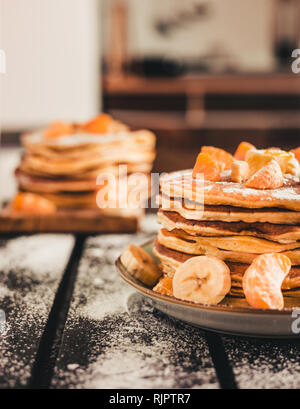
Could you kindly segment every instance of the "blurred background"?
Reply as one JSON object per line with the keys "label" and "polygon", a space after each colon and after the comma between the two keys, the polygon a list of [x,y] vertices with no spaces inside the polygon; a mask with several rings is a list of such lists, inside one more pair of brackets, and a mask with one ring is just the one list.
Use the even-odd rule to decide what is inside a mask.
{"label": "blurred background", "polygon": [[18,145],[20,132],[44,126],[53,120],[85,120],[102,110],[129,124],[133,128],[149,128],[157,135],[157,157],[154,170],[159,172],[191,167],[202,144],[219,146],[232,152],[241,140],[247,140],[258,147],[271,146],[294,147],[300,145],[300,74],[292,73],[292,51],[300,47],[300,0],[58,0],[0,0],[0,48],[6,53],[6,74],[0,74],[1,121],[2,135],[1,139],[0,174],[7,172],[9,159],[9,146]]}

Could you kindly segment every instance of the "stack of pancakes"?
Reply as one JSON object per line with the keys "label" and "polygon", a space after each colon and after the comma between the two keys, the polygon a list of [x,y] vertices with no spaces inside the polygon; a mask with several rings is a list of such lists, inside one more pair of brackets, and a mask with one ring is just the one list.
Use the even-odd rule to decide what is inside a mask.
{"label": "stack of pancakes", "polygon": [[[105,133],[90,133],[80,125],[73,124],[71,133],[52,138],[48,137],[46,130],[24,135],[22,141],[25,151],[20,164],[15,172],[20,191],[36,193],[46,198],[55,204],[57,208],[68,209],[97,209],[96,198],[97,193],[104,183],[97,184],[97,177],[104,175],[116,175],[119,179],[126,175],[138,172],[144,174],[149,178],[155,156],[155,135],[147,130],[130,131],[127,126],[112,119],[109,127]],[[148,194],[148,186],[145,186],[145,198]]]}
{"label": "stack of pancakes", "polygon": [[231,181],[231,171],[223,171],[220,181],[214,182],[205,180],[202,184],[192,177],[192,170],[171,173],[161,178],[160,185],[158,220],[163,227],[159,232],[154,245],[154,253],[160,260],[163,271],[166,276],[173,276],[179,265],[191,257],[198,255],[212,255],[221,259],[230,267],[232,284],[230,295],[244,297],[242,286],[242,276],[255,257],[261,254],[279,252],[288,256],[292,264],[292,269],[284,281],[282,288],[285,296],[300,297],[300,185],[298,176],[285,175],[284,184],[281,188],[265,190],[260,190],[246,187],[242,184]]}

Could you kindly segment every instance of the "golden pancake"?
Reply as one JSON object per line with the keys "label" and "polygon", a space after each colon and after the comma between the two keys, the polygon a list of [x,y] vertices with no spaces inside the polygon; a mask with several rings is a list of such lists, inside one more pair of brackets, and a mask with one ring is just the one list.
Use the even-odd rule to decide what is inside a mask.
{"label": "golden pancake", "polygon": [[[125,152],[129,151],[129,147],[119,146],[115,146],[111,147],[109,146],[87,145],[89,146],[77,147],[75,149],[63,151],[57,151],[53,149],[46,146],[42,146],[37,149],[27,149],[27,153],[31,155],[36,156],[55,161],[62,161],[79,160],[86,159],[84,160],[92,159],[96,157],[109,157],[117,151],[117,150]],[[154,149],[145,149],[141,146],[133,145],[130,150],[132,152],[136,152],[151,151]]]}
{"label": "golden pancake", "polygon": [[[149,191],[151,190],[150,176],[146,174],[146,177],[141,180],[139,184],[136,183],[136,179],[128,179],[127,184],[127,188],[125,191],[126,197],[118,196],[120,191],[118,183],[123,183],[121,179],[116,181],[111,188],[109,184],[97,185],[97,190],[89,191],[76,191],[47,193],[43,192],[42,196],[54,203],[59,208],[81,208],[85,207],[90,208],[96,208],[100,206],[102,208],[111,208],[122,207],[132,209],[142,207],[149,195]],[[104,188],[102,196],[101,189]]]}
{"label": "golden pancake", "polygon": [[185,219],[177,213],[173,212],[166,212],[159,209],[158,216],[158,222],[164,226],[167,230],[180,229],[192,236],[230,236],[234,235],[258,237],[278,242],[279,243],[292,243],[300,239],[300,226],[271,224],[269,223],[255,223],[233,222],[231,223],[223,222],[188,220]]}
{"label": "golden pancake", "polygon": [[123,152],[124,156],[129,153],[133,154],[134,153],[153,151],[155,147],[154,144],[144,143],[138,143],[135,139],[131,138],[130,141],[125,141],[121,143],[117,143],[104,145],[102,144],[94,144],[79,146],[74,147],[76,148],[58,151],[48,146],[40,146],[40,145],[27,148],[27,153],[30,155],[46,158],[50,160],[57,161],[84,160],[92,159],[96,157],[109,158],[117,153]]}
{"label": "golden pancake", "polygon": [[[115,210],[115,208],[100,208],[97,206],[96,197],[97,191],[93,192],[86,192],[82,193],[78,192],[45,193],[44,192],[42,196],[55,204],[57,208],[62,209],[79,209],[84,208],[95,209],[99,208],[99,210]],[[147,192],[145,190],[145,197],[147,196]],[[123,209],[127,212],[127,208]],[[128,210],[131,210],[130,207]]]}
{"label": "golden pancake", "polygon": [[104,134],[91,134],[80,131],[70,135],[64,135],[57,138],[45,138],[42,130],[32,133],[23,135],[21,139],[22,143],[28,151],[37,152],[41,149],[45,152],[45,148],[49,148],[53,152],[57,151],[57,153],[70,153],[82,150],[83,149],[95,149],[97,146],[101,149],[117,149],[123,146],[130,148],[139,147],[148,150],[154,149],[155,143],[155,135],[151,132],[147,130],[131,131],[125,129],[117,132],[111,132]]}
{"label": "golden pancake", "polygon": [[185,219],[192,220],[213,221],[234,222],[257,223],[290,224],[300,224],[300,212],[292,211],[286,209],[272,208],[249,209],[245,208],[231,206],[198,204],[200,203],[187,200],[184,201],[180,198],[170,198],[163,195],[158,195],[158,203],[162,209],[162,210],[176,212]]}
{"label": "golden pancake", "polygon": [[[98,177],[96,176],[108,174],[120,177],[124,176],[124,172],[121,172],[122,168],[118,169],[115,165],[110,167],[103,168],[93,177],[79,178],[79,174],[77,178],[56,178],[56,179],[30,175],[19,168],[16,169],[15,173],[20,189],[26,190],[31,192],[40,193],[77,192],[90,191],[99,189],[96,183]],[[145,168],[144,164],[138,165],[133,164],[127,167],[128,175],[129,177],[131,173],[138,172],[148,175],[148,172],[144,170]]]}
{"label": "golden pancake", "polygon": [[[120,168],[121,163],[114,163],[107,165],[96,167],[94,169],[82,170],[66,175],[53,174],[49,174],[43,171],[43,169],[31,169],[25,162],[21,162],[17,170],[19,170],[28,176],[39,177],[49,180],[66,180],[91,179],[96,180],[99,174],[110,174],[118,176],[122,176],[126,168]],[[127,173],[149,173],[152,167],[152,163],[142,162],[144,163],[138,163],[126,164],[127,168]]]}
{"label": "golden pancake", "polygon": [[121,163],[152,162],[155,157],[155,152],[134,152],[132,153],[116,152],[109,157],[102,157],[96,156],[92,158],[79,160],[64,160],[56,161],[52,160],[50,161],[46,158],[39,156],[28,154],[24,156],[23,163],[28,168],[37,171],[46,175],[52,175],[56,176],[61,175],[72,175],[75,173],[88,171],[97,168],[101,166],[104,167],[116,162]]}
{"label": "golden pancake", "polygon": [[[266,241],[259,243],[258,240],[254,243],[255,238],[252,242],[250,237],[248,238],[249,248],[252,252],[248,251],[241,251],[224,249],[224,247],[231,248],[229,247],[236,248],[236,244],[238,241],[238,237],[226,241],[216,240],[216,245],[208,244],[209,240],[201,237],[192,237],[178,231],[168,231],[165,229],[161,229],[157,237],[158,242],[164,246],[171,249],[188,254],[197,255],[208,255],[216,257],[224,261],[238,262],[242,263],[251,264],[254,259],[260,254],[263,254],[271,251],[264,251],[267,245]],[[300,249],[297,248],[292,250],[280,251],[280,253],[290,258],[292,265],[300,265]],[[247,248],[247,238],[244,237],[245,240],[241,242],[241,248],[243,249]],[[273,249],[277,248],[281,246],[279,243],[274,243]],[[222,245],[223,248],[218,248],[217,244]],[[260,248],[259,244],[260,244],[264,247]],[[272,247],[270,243],[268,247]],[[256,253],[253,252],[256,248]],[[210,241],[211,244],[214,241]],[[289,246],[287,245],[281,245],[283,246]]]}
{"label": "golden pancake", "polygon": [[227,205],[248,208],[284,208],[297,211],[300,211],[300,187],[299,178],[291,175],[285,175],[283,186],[279,188],[262,190],[250,188],[246,188],[243,184],[231,182],[231,171],[223,172],[220,182],[203,181],[192,178],[192,170],[186,170],[167,174],[160,179],[160,184],[162,193],[170,197],[178,197],[210,205]]}
{"label": "golden pancake", "polygon": [[58,178],[63,177],[76,178],[79,174],[82,179],[97,176],[101,171],[116,173],[115,167],[121,164],[128,164],[128,173],[139,172],[150,172],[155,155],[155,137],[152,132],[144,130],[131,132],[129,131],[101,134],[93,134],[83,133],[79,127],[74,134],[60,136],[56,138],[45,138],[43,131],[25,135],[22,137],[22,141],[27,150],[19,169],[32,176],[42,176],[52,178]]}
{"label": "golden pancake", "polygon": [[[152,186],[149,182],[152,165],[155,155],[155,135],[148,130],[132,131],[125,125],[110,118],[106,127],[97,126],[98,117],[87,124],[74,124],[54,123],[49,128],[21,136],[25,149],[25,153],[15,173],[20,191],[37,193],[51,201],[60,209],[93,209],[118,215],[122,210],[115,207],[122,207],[124,200],[127,200],[123,215],[131,215],[134,207],[143,207],[145,201],[148,197]],[[128,175],[127,190],[123,189],[121,195],[118,182]],[[133,173],[147,178],[142,179],[132,178]],[[116,176],[115,183],[108,183],[111,176]],[[106,133],[95,133],[102,129],[107,129]],[[99,192],[102,187],[106,187],[103,191]]]}
{"label": "golden pancake", "polygon": [[56,179],[52,179],[29,175],[24,172],[18,167],[15,172],[16,177],[20,189],[32,192],[39,193],[46,193],[69,192],[77,192],[92,191],[97,189],[96,178],[88,179],[62,179],[64,178]]}
{"label": "golden pancake", "polygon": [[[161,261],[161,267],[164,272],[167,276],[173,276],[177,268],[184,262],[194,256],[192,255],[183,253],[167,248],[161,244],[156,240],[153,248],[153,252]],[[249,266],[248,264],[237,263],[226,261],[226,263],[230,270],[231,274],[232,285],[233,291],[239,291],[240,295],[242,292],[242,288],[241,281],[244,273]],[[282,287],[283,291],[293,290],[300,287],[300,266],[293,266],[284,281]]]}
{"label": "golden pancake", "polygon": [[49,200],[55,204],[57,208],[63,208],[61,209],[68,208],[72,209],[79,208],[90,208],[97,209],[96,198],[96,192],[83,192],[85,193],[77,192],[71,192],[67,193],[44,193],[42,196]]}
{"label": "golden pancake", "polygon": [[[54,138],[48,138],[44,136],[44,130],[40,130],[34,132],[26,133],[21,136],[21,140],[22,144],[27,148],[29,148],[34,145],[36,146],[40,144],[46,144],[55,148],[56,149],[60,149],[61,146],[64,146],[58,141],[62,137]],[[129,127],[121,122],[113,119],[108,125],[108,130],[106,131],[110,134],[117,134],[126,132],[126,133],[130,132]],[[68,135],[63,135],[64,138],[70,138],[74,136],[83,135],[83,130],[81,124],[74,123],[73,126],[74,131]],[[69,145],[76,146],[77,144],[69,142],[68,146]],[[98,134],[99,137],[106,134]],[[93,137],[96,134],[92,134]]]}
{"label": "golden pancake", "polygon": [[300,242],[284,243],[286,244],[279,243],[264,239],[247,236],[242,236],[234,235],[236,236],[216,237],[190,236],[182,230],[175,229],[171,231],[163,228],[159,231],[158,236],[160,242],[168,247],[168,244],[165,244],[161,241],[170,242],[171,247],[173,242],[175,246],[179,241],[183,241],[195,248],[198,247],[216,247],[219,249],[241,252],[246,252],[256,254],[261,254],[273,252],[281,252],[300,248]]}

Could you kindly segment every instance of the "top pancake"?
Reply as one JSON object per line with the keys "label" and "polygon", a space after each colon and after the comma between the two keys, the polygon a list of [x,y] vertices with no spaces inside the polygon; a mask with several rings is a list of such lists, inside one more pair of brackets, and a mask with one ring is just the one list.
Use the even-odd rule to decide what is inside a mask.
{"label": "top pancake", "polygon": [[23,173],[34,177],[55,178],[78,177],[83,179],[88,178],[90,173],[94,177],[112,167],[117,168],[119,164],[125,164],[129,166],[128,172],[150,172],[155,155],[155,136],[152,132],[145,130],[131,132],[124,130],[120,132],[103,134],[96,134],[76,133],[55,138],[49,138],[45,137],[43,132],[38,132],[22,136],[22,141],[26,149],[26,152],[19,167]]}
{"label": "top pancake", "polygon": [[65,135],[55,138],[45,138],[43,131],[39,131],[22,135],[21,140],[26,149],[32,153],[40,154],[42,148],[44,154],[47,149],[59,153],[64,150],[67,155],[79,149],[81,153],[83,149],[93,149],[97,147],[104,149],[108,147],[116,147],[122,145],[129,145],[136,144],[139,146],[149,149],[153,149],[155,145],[155,137],[153,133],[147,130],[131,131],[125,128],[117,132],[113,132],[102,134],[95,134],[85,133],[81,131],[69,135]]}
{"label": "top pancake", "polygon": [[231,182],[231,171],[223,172],[219,182],[197,180],[192,177],[192,170],[183,170],[185,171],[173,172],[163,176],[160,180],[160,185],[162,193],[167,196],[186,199],[210,205],[225,205],[236,206],[244,208],[266,208],[275,207],[293,210],[300,211],[300,187],[299,178],[291,175],[285,175],[284,179],[284,183],[281,188],[264,190],[249,188],[240,183]]}

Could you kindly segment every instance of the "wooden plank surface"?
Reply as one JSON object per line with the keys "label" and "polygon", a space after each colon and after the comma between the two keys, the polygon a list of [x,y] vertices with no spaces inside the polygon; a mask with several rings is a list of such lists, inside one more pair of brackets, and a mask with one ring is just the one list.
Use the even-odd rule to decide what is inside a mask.
{"label": "wooden plank surface", "polygon": [[6,314],[6,322],[4,330],[0,335],[0,388],[23,388],[29,385],[33,365],[35,360],[39,345],[57,289],[62,278],[64,270],[74,243],[74,238],[70,235],[43,234],[27,237],[20,237],[8,240],[0,239],[0,309]]}
{"label": "wooden plank surface", "polygon": [[[300,340],[269,340],[224,336],[208,333],[171,319],[156,310],[122,281],[115,270],[114,261],[128,243],[141,244],[152,237],[156,230],[155,215],[146,217],[143,223],[143,231],[137,234],[110,234],[87,238],[77,277],[69,311],[60,343],[59,352],[51,384],[53,388],[212,388],[236,386],[240,388],[300,388],[299,366]],[[43,234],[0,241],[0,388],[23,388],[29,385],[41,338],[43,334],[53,302],[74,242],[73,236],[65,235]],[[3,311],[6,316],[6,326],[2,326]]]}
{"label": "wooden plank surface", "polygon": [[120,279],[113,263],[128,243],[143,243],[152,237],[156,227],[154,223],[155,216],[148,216],[145,221],[148,225],[143,232],[136,235],[111,235],[89,238],[83,255],[64,332],[63,339],[52,383],[53,388],[191,388],[215,388],[219,386],[213,364],[205,337],[201,331],[170,319],[155,310]]}
{"label": "wooden plank surface", "polygon": [[87,209],[81,210],[60,210],[56,213],[52,215],[45,215],[41,216],[35,215],[10,215],[4,208],[0,214],[0,233],[47,233],[51,232],[60,233],[88,233],[127,232],[135,232],[139,227],[139,222],[141,215],[141,210],[133,214],[126,216],[104,215],[100,211]]}
{"label": "wooden plank surface", "polygon": [[257,388],[270,389],[274,388],[279,389],[300,389],[300,364],[299,360],[300,348],[300,340],[277,340],[255,339],[240,337],[222,337],[226,353],[228,354],[229,361],[232,367],[236,382],[239,388],[249,388],[253,389]]}

